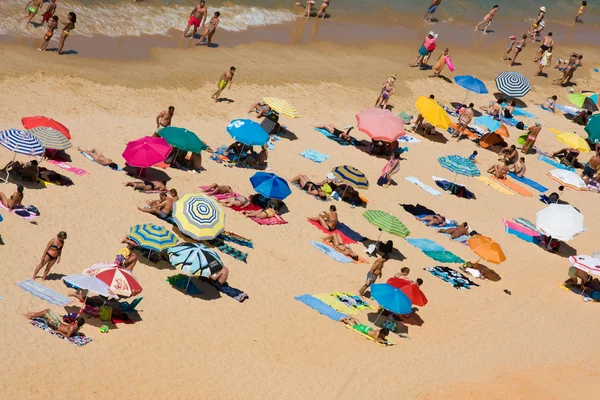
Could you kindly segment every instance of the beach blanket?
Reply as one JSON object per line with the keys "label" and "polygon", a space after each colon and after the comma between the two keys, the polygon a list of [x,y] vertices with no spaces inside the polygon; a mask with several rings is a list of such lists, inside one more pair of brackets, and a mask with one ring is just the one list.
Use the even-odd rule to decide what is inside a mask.
{"label": "beach blanket", "polygon": [[519,224],[503,219],[504,224],[506,232],[515,236],[527,242],[539,244],[541,240],[541,235],[537,232],[531,229]]}
{"label": "beach blanket", "polygon": [[375,308],[373,307],[359,296],[349,292],[334,292],[330,293],[326,293],[314,295],[314,297],[322,301],[337,311],[346,314],[357,314],[365,310],[375,310]]}
{"label": "beach blanket", "polygon": [[315,241],[311,241],[311,244],[316,248],[322,252],[336,261],[344,263],[352,263],[353,261],[352,259],[340,253],[331,247],[324,243],[319,242]]}
{"label": "beach blanket", "polygon": [[[513,117],[514,118],[508,118],[500,116],[500,122],[505,123],[503,124],[511,126],[513,127],[517,125],[520,121]],[[527,129],[527,126],[524,126],[523,129]]]}
{"label": "beach blanket", "polygon": [[47,325],[44,319],[38,318],[30,320],[30,324],[43,330],[53,335],[54,336],[67,341],[75,345],[80,347],[92,342],[92,339],[79,332],[75,334],[68,338],[60,333],[55,331]]}
{"label": "beach blanket", "polygon": [[537,159],[546,163],[553,166],[553,167],[566,170],[573,172],[576,170],[572,167],[566,166],[555,160],[543,155],[538,155]]}
{"label": "beach blanket", "polygon": [[[359,256],[357,260],[355,260],[349,257],[354,264],[369,264],[369,261]],[[339,252],[334,246],[333,243],[323,241],[322,243],[328,246],[332,249]]]}
{"label": "beach blanket", "polygon": [[420,143],[421,141],[413,136],[409,135],[410,134],[406,134],[397,139],[399,143]]}
{"label": "beach blanket", "polygon": [[511,178],[529,186],[538,191],[542,193],[546,192],[549,189],[542,185],[526,177],[519,177],[514,173],[509,171],[508,176]]}
{"label": "beach blanket", "polygon": [[217,237],[227,242],[231,242],[242,246],[250,248],[254,248],[252,240],[241,236],[229,231],[224,231]]}
{"label": "beach blanket", "polygon": [[166,278],[166,282],[167,282],[172,286],[177,289],[179,289],[186,293],[193,295],[200,295],[204,292],[196,287],[190,276],[183,274],[176,274],[178,275],[171,276]]}
{"label": "beach blanket", "polygon": [[441,196],[441,192],[440,192],[425,184],[421,182],[418,178],[410,176],[409,177],[405,177],[405,181],[406,180],[418,186],[418,187],[432,195],[437,196]]}
{"label": "beach blanket", "polygon": [[29,279],[15,284],[15,285],[37,297],[50,303],[58,306],[62,307],[72,302],[73,300],[49,288],[42,284]]}
{"label": "beach blanket", "polygon": [[[314,226],[322,232],[328,235],[330,234],[337,233],[339,234],[344,244],[353,244],[358,242],[357,240],[351,239],[353,238],[347,236],[342,230],[338,229],[331,231],[325,229],[318,223],[320,222],[309,220],[307,218],[307,222]],[[340,223],[338,223],[339,227]],[[362,236],[361,239],[362,241]]]}
{"label": "beach blanket", "polygon": [[495,190],[505,195],[513,195],[516,193],[496,181],[484,176],[479,176],[475,178],[480,181],[489,186]]}
{"label": "beach blanket", "polygon": [[66,170],[79,176],[90,174],[86,170],[79,168],[71,166],[70,164],[66,162],[49,159],[46,161],[57,166],[62,169]]}
{"label": "beach blanket", "polygon": [[566,106],[558,104],[555,104],[555,109],[556,109],[564,113],[569,114],[575,115],[578,114],[579,111],[580,110],[575,107],[570,106]]}
{"label": "beach blanket", "polygon": [[519,185],[515,182],[506,178],[504,179],[499,179],[491,175],[491,179],[500,183],[515,192],[525,197],[533,197],[533,193],[530,192],[530,191],[523,187]]}
{"label": "beach blanket", "polygon": [[242,303],[249,298],[248,294],[239,289],[233,287],[226,283],[222,285],[218,283],[211,280],[207,281],[213,286],[220,292],[230,297],[239,302]]}
{"label": "beach blanket", "polygon": [[320,163],[330,158],[329,156],[320,153],[314,150],[310,149],[302,152],[300,155],[301,156],[315,162]]}
{"label": "beach blanket", "polygon": [[413,246],[419,248],[424,254],[438,262],[449,263],[465,263],[462,259],[435,242],[425,238],[407,238],[406,241]]}
{"label": "beach blanket", "polygon": [[356,145],[357,141],[355,138],[351,137],[351,141],[346,141],[330,133],[326,130],[321,128],[315,128],[313,129],[322,134],[329,139],[343,146]]}
{"label": "beach blanket", "polygon": [[446,282],[450,283],[454,288],[461,290],[467,290],[471,288],[471,286],[480,286],[459,272],[451,268],[443,266],[438,266],[430,268],[423,268],[427,271]]}
{"label": "beach blanket", "polygon": [[[84,157],[93,162],[97,164],[98,164],[93,158],[92,156],[86,153],[82,152],[80,152]],[[117,166],[117,170],[120,171],[124,170],[123,169],[121,166]],[[105,166],[103,167],[107,167],[109,166]],[[99,165],[101,165],[100,163]]]}
{"label": "beach blanket", "polygon": [[[15,208],[17,209],[10,210],[10,212],[26,220],[30,220],[38,217],[38,215],[28,211],[24,208]],[[3,210],[9,211],[7,207],[0,203],[0,209],[5,209]]]}
{"label": "beach blanket", "polygon": [[530,118],[537,118],[535,115],[527,111],[523,108],[519,107],[515,107],[513,113],[511,113],[515,116],[522,116]]}
{"label": "beach blanket", "polygon": [[227,244],[223,240],[219,238],[215,238],[207,242],[211,245],[216,247],[219,251],[236,259],[245,263],[247,263],[247,258],[248,254],[237,249]]}
{"label": "beach blanket", "polygon": [[386,347],[395,345],[395,343],[390,340],[386,338],[383,342],[379,342],[377,341],[372,337],[368,335],[356,330],[352,327],[349,325],[345,324],[346,328],[349,329],[354,332],[369,340],[374,342],[379,345],[382,346]]}
{"label": "beach blanket", "polygon": [[443,189],[460,198],[471,199],[476,199],[475,194],[466,188],[466,186],[451,182],[443,178],[432,176],[432,178],[435,182],[437,186]]}
{"label": "beach blanket", "polygon": [[337,322],[344,318],[348,318],[348,316],[335,310],[331,307],[320,300],[308,294],[303,294],[294,298],[299,301],[313,309],[317,311],[321,314]]}
{"label": "beach blanket", "polygon": [[578,295],[579,296],[585,301],[583,302],[598,302],[592,298],[588,293],[582,293],[582,292],[581,288],[578,288],[570,286],[569,287],[564,284],[564,282],[560,282],[558,286],[564,290]]}

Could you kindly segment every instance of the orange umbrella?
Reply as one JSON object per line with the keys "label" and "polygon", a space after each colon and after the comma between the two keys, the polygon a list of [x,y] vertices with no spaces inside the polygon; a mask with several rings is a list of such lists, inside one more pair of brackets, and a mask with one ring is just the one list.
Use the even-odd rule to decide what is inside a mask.
{"label": "orange umbrella", "polygon": [[504,124],[501,124],[501,127],[496,130],[495,133],[503,137],[508,137],[510,136],[507,128]]}
{"label": "orange umbrella", "polygon": [[468,243],[471,249],[481,258],[487,261],[495,264],[499,264],[506,260],[506,256],[498,243],[494,242],[491,238],[482,235],[478,235],[469,239]]}

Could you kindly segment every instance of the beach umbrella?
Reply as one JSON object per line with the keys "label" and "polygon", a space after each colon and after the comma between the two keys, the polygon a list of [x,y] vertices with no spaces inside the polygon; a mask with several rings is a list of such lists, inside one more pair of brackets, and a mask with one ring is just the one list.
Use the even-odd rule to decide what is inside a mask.
{"label": "beach umbrella", "polygon": [[474,123],[477,125],[483,126],[491,132],[494,132],[498,130],[502,127],[502,124],[498,121],[492,117],[487,115],[485,116],[475,117]]}
{"label": "beach umbrella", "polygon": [[272,173],[260,172],[256,172],[250,179],[251,184],[256,192],[268,198],[283,200],[291,194],[291,190],[286,180]]}
{"label": "beach umbrella", "polygon": [[560,133],[556,135],[556,139],[568,146],[574,149],[576,149],[582,152],[590,152],[591,150],[587,142],[583,138],[576,134],[568,132],[563,132],[565,133]]}
{"label": "beach umbrella", "polygon": [[369,222],[377,227],[381,230],[391,234],[405,238],[410,235],[410,232],[406,226],[394,216],[382,211],[378,210],[369,210],[363,213],[363,215],[367,220]]}
{"label": "beach umbrella", "polygon": [[148,223],[149,224],[140,224],[130,227],[129,234],[129,238],[143,248],[158,252],[176,245],[178,241],[177,236],[162,226]]}
{"label": "beach umbrella", "polygon": [[350,185],[358,189],[366,189],[370,186],[366,175],[357,169],[353,167],[345,165],[341,165],[343,166],[338,166],[331,170],[332,175],[342,182]]}
{"label": "beach umbrella", "polygon": [[419,112],[427,121],[433,125],[438,128],[444,129],[448,129],[451,123],[450,119],[446,111],[433,99],[427,98],[429,97],[419,96],[417,99],[415,104]]}
{"label": "beach umbrella", "polygon": [[378,302],[380,306],[396,314],[408,314],[412,313],[412,304],[410,299],[399,289],[388,284],[374,284],[370,286],[371,297]]}
{"label": "beach umbrella", "polygon": [[87,290],[90,292],[92,292],[104,297],[111,298],[119,298],[110,288],[107,284],[94,276],[88,275],[78,274],[63,277],[63,282],[68,286],[80,290]]}
{"label": "beach umbrella", "polygon": [[371,107],[355,115],[358,122],[358,129],[366,134],[374,140],[388,142],[392,142],[405,135],[406,133],[404,129],[404,121],[396,115],[391,112],[390,110]]}
{"label": "beach umbrella", "polygon": [[73,146],[72,144],[61,132],[51,128],[40,126],[41,127],[32,128],[27,130],[28,133],[37,138],[38,138],[43,147],[47,149],[60,150],[65,150]]}
{"label": "beach umbrella", "polygon": [[8,130],[0,131],[0,145],[15,153],[15,158],[17,153],[32,156],[38,156],[43,155],[45,150],[39,139],[35,137],[26,131],[15,129],[10,129]]}
{"label": "beach umbrella", "polygon": [[592,143],[596,144],[600,143],[600,114],[596,114],[589,118],[588,123],[584,129],[588,136],[588,137]]}
{"label": "beach umbrella", "polygon": [[199,154],[202,150],[206,150],[208,147],[205,143],[198,138],[196,134],[184,128],[174,127],[169,126],[158,131],[158,135],[166,140],[169,145],[183,151]]}
{"label": "beach umbrella", "polygon": [[584,221],[584,216],[570,205],[562,204],[551,204],[536,213],[536,228],[544,234],[553,238],[564,241],[568,241],[572,239],[577,235],[585,230]]}
{"label": "beach umbrella", "polygon": [[286,100],[275,97],[264,97],[262,101],[266,104],[273,110],[280,114],[288,117],[293,119],[301,117],[297,109],[293,106]]}
{"label": "beach umbrella", "polygon": [[183,233],[197,240],[212,240],[224,230],[225,226],[225,214],[217,201],[202,194],[186,194],[173,204],[173,219],[176,224]]}
{"label": "beach umbrella", "polygon": [[480,176],[480,172],[475,163],[467,158],[457,155],[451,155],[449,156],[445,156],[438,158],[438,162],[439,162],[441,166],[455,173],[455,180],[457,174],[473,177]]}
{"label": "beach umbrella", "polygon": [[404,279],[392,277],[385,282],[389,285],[401,290],[409,299],[413,305],[420,306],[425,306],[428,302],[427,298],[418,285],[415,284],[408,279]]}
{"label": "beach umbrella", "polygon": [[122,155],[128,165],[135,167],[144,168],[150,167],[165,160],[172,150],[167,141],[163,138],[159,138],[147,136],[128,143]]}
{"label": "beach umbrella", "polygon": [[494,241],[490,238],[482,235],[477,235],[467,240],[469,246],[480,258],[484,260],[495,264],[499,264],[506,260],[506,257],[502,249],[499,244]]}
{"label": "beach umbrella", "polygon": [[184,242],[167,250],[170,263],[175,267],[190,276],[199,276],[208,278],[212,275],[217,273],[223,269],[223,263],[218,254],[213,250],[200,243],[194,243]]}
{"label": "beach umbrella", "polygon": [[477,78],[469,75],[464,75],[460,76],[455,76],[454,79],[457,84],[467,90],[479,94],[485,94],[489,93],[488,90],[483,82]]}
{"label": "beach umbrella", "polygon": [[143,289],[135,277],[131,273],[130,271],[112,265],[111,267],[97,268],[92,267],[83,271],[83,274],[95,277],[106,284],[116,295],[123,297],[132,297],[141,293]]}
{"label": "beach umbrella", "polygon": [[50,128],[58,131],[62,133],[67,139],[71,140],[70,130],[62,124],[50,118],[42,116],[31,116],[22,118],[22,124],[25,129],[35,128],[40,126]]}
{"label": "beach umbrella", "polygon": [[269,135],[261,125],[249,119],[235,119],[230,122],[226,129],[227,131],[233,139],[248,146],[264,146],[269,140]]}
{"label": "beach umbrella", "polygon": [[592,112],[598,111],[598,93],[572,93],[568,95],[569,101],[578,107],[578,108],[588,110]]}
{"label": "beach umbrella", "polygon": [[571,171],[560,169],[555,169],[547,172],[547,176],[555,182],[564,187],[572,190],[579,191],[587,191],[588,189],[587,185],[580,176],[576,173]]}
{"label": "beach umbrella", "polygon": [[524,96],[531,90],[531,86],[527,78],[521,74],[517,72],[501,72],[495,80],[497,89],[502,93],[510,97],[519,98]]}
{"label": "beach umbrella", "polygon": [[570,256],[569,260],[573,266],[589,274],[593,275],[600,276],[600,259],[585,255],[578,255],[576,256]]}

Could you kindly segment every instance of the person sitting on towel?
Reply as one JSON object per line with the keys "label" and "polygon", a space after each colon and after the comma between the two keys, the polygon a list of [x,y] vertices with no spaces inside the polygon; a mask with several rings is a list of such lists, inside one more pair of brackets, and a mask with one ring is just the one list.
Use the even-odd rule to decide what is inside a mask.
{"label": "person sitting on towel", "polygon": [[139,211],[145,212],[146,213],[150,213],[155,215],[161,219],[165,220],[171,215],[173,207],[173,202],[168,199],[166,192],[161,192],[159,196],[160,198],[160,203],[154,206],[146,206],[146,208],[137,207]]}
{"label": "person sitting on towel", "polygon": [[578,150],[569,148],[564,148],[554,153],[553,152],[553,157],[558,158],[561,164],[568,166],[575,167],[579,164],[577,157],[578,157],[580,153]]}
{"label": "person sitting on towel", "polygon": [[329,231],[334,231],[336,228],[338,220],[337,210],[335,206],[331,205],[328,212],[324,212],[320,213],[318,217],[309,217],[308,219],[312,221],[319,222],[322,228]]}
{"label": "person sitting on towel", "polygon": [[469,234],[468,222],[463,222],[462,224],[457,227],[455,227],[444,229],[439,230],[438,233],[442,233],[449,234],[451,238],[451,239],[455,239],[465,235]]}
{"label": "person sitting on towel", "polygon": [[502,150],[499,154],[500,155],[502,160],[507,162],[508,160],[509,164],[513,164],[517,162],[519,158],[519,155],[517,149],[515,145],[512,145],[508,148],[506,148]]}
{"label": "person sitting on towel", "polygon": [[309,194],[314,195],[312,196],[317,196],[323,200],[327,198],[326,194],[322,191],[321,185],[313,183],[314,182],[310,181],[306,175],[298,175],[290,180],[291,183],[296,183],[304,190]]}
{"label": "person sitting on towel", "polygon": [[435,215],[427,215],[420,217],[416,217],[419,221],[423,221],[428,226],[436,226],[445,225],[447,219],[443,216],[438,214],[433,214]]}
{"label": "person sitting on towel", "polygon": [[262,102],[257,102],[252,105],[248,112],[249,113],[256,111],[257,112],[257,116],[255,117],[260,118],[268,115],[271,113],[271,109],[266,103]]}
{"label": "person sitting on towel", "polygon": [[353,259],[353,260],[358,261],[359,257],[348,245],[344,244],[342,239],[339,233],[333,233],[323,238],[323,242],[330,243],[333,245],[333,248],[342,254]]}
{"label": "person sitting on towel", "polygon": [[251,218],[265,219],[274,218],[281,219],[278,214],[278,210],[275,209],[270,206],[267,206],[269,207],[259,210],[247,210],[243,211],[243,213],[246,217]]}
{"label": "person sitting on towel", "polygon": [[312,127],[325,130],[331,134],[345,141],[349,142],[353,139],[350,135],[350,131],[354,128],[350,126],[346,127],[344,131],[337,129],[334,124],[322,124],[320,125],[316,125]]}
{"label": "person sitting on towel", "polygon": [[340,319],[340,323],[341,322],[351,327],[355,330],[359,332],[369,336],[379,343],[385,344],[387,335],[389,334],[389,330],[387,328],[377,329],[362,324],[355,318],[350,316],[350,317]]}
{"label": "person sitting on towel", "polygon": [[498,179],[506,179],[506,174],[508,173],[509,169],[509,165],[510,165],[508,160],[505,161],[500,163],[498,163],[490,167],[487,171],[487,172],[492,174],[493,175]]}
{"label": "person sitting on towel", "polygon": [[524,157],[520,157],[519,161],[509,167],[509,170],[515,173],[518,177],[522,178],[525,174],[526,170],[525,162],[525,158]]}
{"label": "person sitting on towel", "polygon": [[51,329],[62,334],[67,338],[69,338],[79,332],[80,328],[86,323],[83,317],[76,318],[74,324],[68,324],[62,323],[60,319],[54,312],[49,309],[46,309],[39,312],[30,312],[24,315],[30,320],[35,318],[39,318],[44,320]]}
{"label": "person sitting on towel", "polygon": [[22,203],[24,196],[23,194],[24,188],[22,185],[18,185],[15,192],[8,198],[4,193],[0,192],[0,203],[9,210],[11,210],[22,207]]}
{"label": "person sitting on towel", "polygon": [[253,151],[249,154],[246,162],[248,166],[257,169],[264,169],[267,167],[268,151],[268,145],[263,145],[259,154]]}

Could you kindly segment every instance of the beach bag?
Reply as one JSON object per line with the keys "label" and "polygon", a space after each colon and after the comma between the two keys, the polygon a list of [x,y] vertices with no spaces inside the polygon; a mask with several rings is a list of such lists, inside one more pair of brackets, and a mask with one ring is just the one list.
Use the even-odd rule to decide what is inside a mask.
{"label": "beach bag", "polygon": [[516,124],[516,128],[520,130],[524,130],[525,126],[523,122],[521,121],[520,121]]}
{"label": "beach bag", "polygon": [[98,317],[103,321],[110,321],[112,318],[112,308],[107,306],[101,306],[99,310]]}

